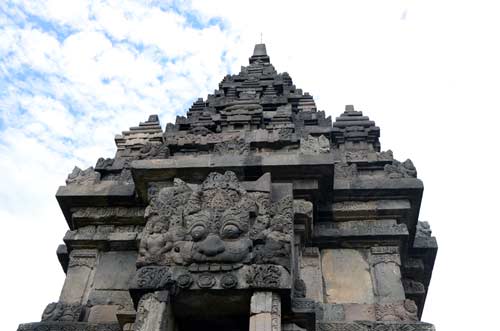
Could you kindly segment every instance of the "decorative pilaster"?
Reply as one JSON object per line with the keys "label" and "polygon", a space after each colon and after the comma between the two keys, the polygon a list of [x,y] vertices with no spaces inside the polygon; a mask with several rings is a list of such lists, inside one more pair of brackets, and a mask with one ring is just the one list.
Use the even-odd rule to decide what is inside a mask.
{"label": "decorative pilaster", "polygon": [[250,316],[250,331],[281,331],[281,299],[279,294],[271,292],[254,292],[251,299]]}
{"label": "decorative pilaster", "polygon": [[370,262],[372,266],[372,270],[375,286],[375,290],[378,303],[391,303],[397,301],[403,301],[405,297],[400,268],[401,262],[399,252],[397,247],[372,247],[370,257]]}
{"label": "decorative pilaster", "polygon": [[306,294],[306,298],[314,300],[318,302],[323,302],[324,293],[323,288],[320,253],[318,247],[306,247],[301,251],[300,262],[300,276],[305,283],[307,289]]}
{"label": "decorative pilaster", "polygon": [[68,269],[64,285],[59,298],[60,302],[80,304],[85,304],[88,298],[95,272],[95,268],[97,261],[98,251],[95,249],[80,249],[78,250],[73,250],[70,255]]}
{"label": "decorative pilaster", "polygon": [[161,292],[149,293],[144,295],[139,302],[136,319],[133,331],[174,331],[175,329],[172,308],[168,291],[159,291]]}

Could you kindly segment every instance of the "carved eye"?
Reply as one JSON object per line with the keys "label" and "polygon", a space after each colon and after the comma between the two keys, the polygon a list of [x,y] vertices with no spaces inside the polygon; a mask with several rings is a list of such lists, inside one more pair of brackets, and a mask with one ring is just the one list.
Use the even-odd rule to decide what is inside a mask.
{"label": "carved eye", "polygon": [[194,241],[196,241],[200,240],[204,238],[206,234],[206,230],[205,226],[201,225],[195,225],[191,230],[191,235]]}
{"label": "carved eye", "polygon": [[222,237],[232,239],[239,237],[241,231],[237,225],[229,223],[229,224],[224,225],[224,226],[221,233]]}

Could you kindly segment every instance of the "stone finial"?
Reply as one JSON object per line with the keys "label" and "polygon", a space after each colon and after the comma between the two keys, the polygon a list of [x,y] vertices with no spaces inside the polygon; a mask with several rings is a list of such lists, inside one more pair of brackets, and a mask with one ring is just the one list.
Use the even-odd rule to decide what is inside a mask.
{"label": "stone finial", "polygon": [[254,48],[253,56],[267,56],[267,53],[265,44],[261,43],[262,44],[256,44]]}
{"label": "stone finial", "polygon": [[158,115],[154,114],[152,115],[150,115],[147,121],[148,122],[159,122],[159,118]]}
{"label": "stone finial", "polygon": [[346,105],[345,108],[345,112],[350,112],[355,111],[354,108],[354,106],[352,105]]}
{"label": "stone finial", "polygon": [[379,139],[380,133],[380,129],[376,126],[374,121],[372,121],[360,111],[356,111],[353,105],[346,105],[345,111],[341,116],[336,118],[336,120],[333,124],[333,128],[332,133],[334,137],[334,142],[337,147],[342,147],[346,150],[367,150],[380,151],[380,144]]}
{"label": "stone finial", "polygon": [[262,44],[257,44],[255,45],[253,54],[250,58],[249,60],[250,64],[257,62],[268,63],[270,63],[270,59],[268,55],[267,56],[267,52],[265,44],[261,43]]}

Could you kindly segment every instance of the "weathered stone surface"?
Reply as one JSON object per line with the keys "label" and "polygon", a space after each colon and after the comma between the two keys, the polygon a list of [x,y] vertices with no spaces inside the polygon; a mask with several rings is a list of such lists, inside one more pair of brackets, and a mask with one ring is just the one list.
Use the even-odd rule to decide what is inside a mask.
{"label": "weathered stone surface", "polygon": [[281,331],[281,299],[279,294],[271,292],[260,292],[258,291],[253,294],[251,299],[250,320],[250,330],[267,331],[265,330],[274,331]]}
{"label": "weathered stone surface", "polygon": [[39,323],[34,323],[22,324],[18,327],[17,331],[38,331],[42,330],[53,331],[69,331],[67,330],[76,331],[122,331],[118,324],[96,324],[85,322],[41,322]]}
{"label": "weathered stone surface", "polygon": [[307,247],[302,250],[299,264],[300,270],[299,270],[301,279],[303,280],[306,286],[306,297],[317,302],[323,302],[324,298],[324,294],[322,274],[321,269],[321,259],[319,249],[315,247]]}
{"label": "weathered stone surface", "polygon": [[135,250],[136,246],[136,242],[142,231],[143,227],[142,225],[87,225],[71,231],[68,231],[63,239],[66,245],[70,249],[97,249],[105,251],[112,250],[116,250],[120,251],[127,250]]}
{"label": "weathered stone surface", "polygon": [[301,138],[300,143],[300,152],[304,154],[315,154],[328,153],[330,150],[330,142],[326,137],[322,135],[318,137],[314,137],[309,134],[306,138]]}
{"label": "weathered stone surface", "polygon": [[350,106],[334,121],[316,108],[313,97],[295,86],[288,73],[278,73],[271,63],[264,44],[257,44],[249,62],[239,73],[225,76],[214,93],[194,102],[185,116],[179,116],[163,130],[157,115],[151,115],[147,120],[115,137],[117,150],[115,156],[98,159],[95,168],[74,169],[56,195],[69,227],[57,255],[67,275],[59,301],[48,306],[40,323],[20,325],[20,330],[47,331],[123,331],[244,330],[343,330],[432,331],[432,325],[417,322],[422,313],[438,246],[427,222],[418,222],[423,186],[411,161],[399,162],[391,150],[381,151],[380,130],[367,116]]}
{"label": "weathered stone surface", "polygon": [[385,303],[380,303],[375,305],[375,314],[376,320],[385,321],[418,321],[417,312],[418,314],[418,308],[413,300],[405,299],[407,300],[397,302]]}
{"label": "weathered stone surface", "polygon": [[41,319],[43,322],[50,321],[75,322],[77,322],[81,319],[83,311],[83,306],[79,304],[72,303],[58,302],[50,303],[45,309],[42,315]]}
{"label": "weathered stone surface", "polygon": [[95,271],[95,266],[98,254],[96,250],[75,250],[70,253],[69,265],[64,285],[59,299],[62,302],[71,303],[84,304],[88,298]]}
{"label": "weathered stone surface", "polygon": [[103,305],[115,305],[119,307],[117,309],[127,311],[134,310],[133,303],[127,287],[127,290],[100,290],[94,289],[90,294],[87,303],[88,306]]}
{"label": "weathered stone surface", "polygon": [[371,321],[375,320],[375,308],[373,304],[344,304],[345,320],[348,321],[364,320]]}
{"label": "weathered stone surface", "polygon": [[411,204],[409,200],[371,200],[369,201],[347,201],[335,202],[332,206],[335,220],[339,221],[354,220],[359,220],[363,219],[367,220],[382,219],[396,219],[401,221],[398,223],[408,223],[405,219],[409,217],[409,213],[411,209]]}
{"label": "weathered stone surface", "polygon": [[73,223],[76,227],[80,227],[86,225],[115,224],[119,225],[130,224],[139,224],[144,225],[144,208],[140,207],[83,207],[81,208],[75,208],[72,212],[72,219]]}
{"label": "weathered stone surface", "polygon": [[[271,313],[272,309],[273,292],[268,292],[258,291],[253,294],[251,298],[250,309],[251,314],[266,313]],[[273,294],[276,295],[278,294]]]}
{"label": "weathered stone surface", "polygon": [[363,115],[362,111],[355,111],[353,105],[347,105],[345,108],[345,112],[339,117],[337,117],[333,127],[332,133],[335,137],[334,141],[339,149],[354,150],[371,150],[380,151],[380,144],[378,139],[380,135],[380,129],[376,127],[374,122],[370,121],[368,117]]}
{"label": "weathered stone surface", "polygon": [[402,282],[400,267],[401,263],[399,254],[391,249],[390,251],[379,250],[376,254],[372,248],[370,259],[372,266],[374,279],[376,284],[375,289],[378,303],[387,303],[404,300],[405,298],[405,294]]}
{"label": "weathered stone surface", "polygon": [[329,322],[330,321],[341,321],[346,319],[345,306],[349,305],[336,304],[322,303],[318,303],[316,307],[316,319],[319,321]]}
{"label": "weathered stone surface", "polygon": [[134,327],[134,331],[175,331],[175,323],[171,305],[168,301],[164,301],[159,298],[163,296],[161,293],[150,293],[143,296],[140,301],[137,310],[137,315]]}
{"label": "weathered stone surface", "polygon": [[132,206],[136,203],[135,194],[135,185],[130,183],[126,183],[115,181],[103,181],[96,184],[90,185],[76,185],[60,186],[56,194],[56,197],[70,228],[74,230],[75,226],[72,221],[72,216],[71,209],[78,207],[105,207]]}
{"label": "weathered stone surface", "polygon": [[116,314],[120,307],[116,305],[96,305],[91,307],[89,313],[88,322],[93,323],[118,323],[117,319]]}
{"label": "weathered stone surface", "polygon": [[327,303],[371,303],[375,302],[374,291],[370,274],[370,267],[362,253],[358,250],[350,249],[323,249],[321,252],[321,257],[323,277],[323,281],[325,285],[325,298]]}
{"label": "weathered stone surface", "polygon": [[250,326],[249,330],[252,331],[271,331],[272,329],[272,314],[270,313],[258,313],[260,314],[251,315],[250,318]]}
{"label": "weathered stone surface", "polygon": [[85,170],[75,167],[66,180],[66,185],[89,185],[96,184],[100,182],[100,173],[94,171],[93,167],[89,167],[89,168]]}
{"label": "weathered stone surface", "polygon": [[102,290],[127,290],[131,280],[135,272],[135,263],[137,255],[136,252],[130,251],[124,251],[122,252],[107,252],[102,254],[98,265],[95,277],[94,284],[95,289]]}
{"label": "weathered stone surface", "polygon": [[[276,186],[274,190],[268,191],[270,184],[264,185],[265,181],[270,181],[270,176],[266,175],[251,187],[261,192],[249,192],[238,180],[234,173],[228,171],[223,174],[211,173],[199,186],[190,185],[179,179],[175,179],[173,186],[163,188],[151,195],[150,203],[146,211],[148,221],[139,249],[138,266],[155,265],[178,266],[187,266],[186,272],[213,271],[231,271],[240,268],[244,265],[252,264],[254,272],[246,281],[250,285],[256,287],[279,287],[281,278],[280,266],[290,270],[293,226],[293,203],[291,192],[287,192],[286,187]],[[200,277],[197,286],[202,287],[213,287],[216,283],[215,279],[205,282]],[[232,287],[228,278],[222,285]],[[271,277],[275,277],[276,285],[272,286]],[[250,223],[251,216],[256,217],[254,223]],[[234,280],[234,287],[239,282]]]}
{"label": "weathered stone surface", "polygon": [[317,330],[322,331],[373,331],[404,331],[408,330],[417,331],[436,331],[432,324],[416,322],[412,323],[392,322],[379,322],[359,321],[354,322],[337,322],[319,323],[317,326]]}
{"label": "weathered stone surface", "polygon": [[282,326],[282,331],[306,331],[306,329],[304,328],[299,327],[297,324],[293,323],[283,323]]}
{"label": "weathered stone surface", "polygon": [[[397,220],[383,219],[381,220],[351,221],[341,222],[329,222],[317,223],[314,227],[314,233],[313,238],[318,245],[334,245],[338,243],[348,243],[352,246],[357,246],[360,242],[365,244],[359,246],[366,246],[366,243],[393,245],[399,243],[405,243],[409,235],[406,224],[397,224]],[[370,240],[371,237],[375,240]]]}

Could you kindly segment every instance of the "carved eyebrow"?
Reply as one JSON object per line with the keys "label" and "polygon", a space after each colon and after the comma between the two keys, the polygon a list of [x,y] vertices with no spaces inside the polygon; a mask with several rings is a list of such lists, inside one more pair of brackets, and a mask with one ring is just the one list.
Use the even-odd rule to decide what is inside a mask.
{"label": "carved eyebrow", "polygon": [[224,222],[221,227],[221,230],[223,230],[226,225],[233,225],[237,227],[238,229],[242,230],[242,225],[239,223],[232,220],[227,220],[229,221]]}
{"label": "carved eyebrow", "polygon": [[205,224],[201,222],[197,222],[193,224],[192,224],[189,229],[189,231],[192,231],[195,227],[200,226],[206,229],[207,228],[206,224]]}

